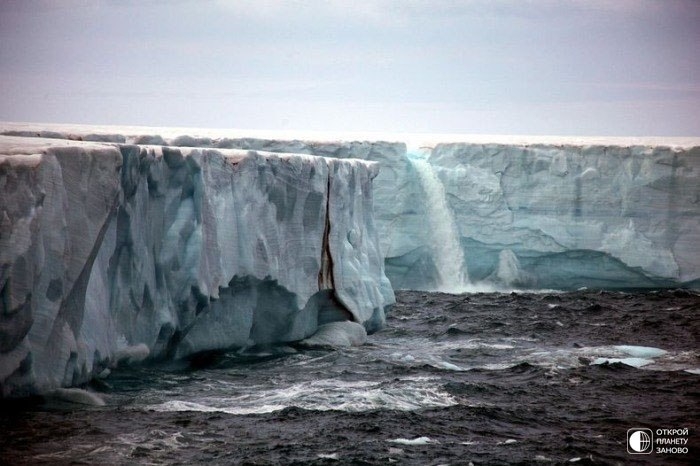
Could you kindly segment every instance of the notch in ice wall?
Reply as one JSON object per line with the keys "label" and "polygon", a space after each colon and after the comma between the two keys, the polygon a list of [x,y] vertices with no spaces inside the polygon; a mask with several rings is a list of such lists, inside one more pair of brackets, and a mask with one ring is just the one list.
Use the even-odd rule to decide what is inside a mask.
{"label": "notch in ice wall", "polygon": [[317,331],[320,312],[347,317],[374,331],[382,325],[385,309],[393,303],[393,293],[384,272],[372,210],[372,180],[377,176],[378,165],[356,160],[333,160],[303,155],[119,145],[54,140],[2,137],[0,141],[0,293],[0,395],[7,396],[25,395],[81,383],[137,353],[155,358],[184,357],[200,351],[302,340]]}

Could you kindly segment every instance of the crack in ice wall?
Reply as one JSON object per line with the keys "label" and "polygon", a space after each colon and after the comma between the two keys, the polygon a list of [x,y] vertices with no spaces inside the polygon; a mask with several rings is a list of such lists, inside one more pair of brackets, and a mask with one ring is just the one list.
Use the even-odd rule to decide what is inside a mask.
{"label": "crack in ice wall", "polygon": [[[329,237],[331,228],[330,217],[330,200],[328,195],[326,198],[324,230],[323,232],[321,266],[318,275],[318,283],[319,291],[327,289],[334,289],[335,287],[333,273],[333,260],[330,249]],[[327,193],[331,193],[331,181],[329,173],[327,184]]]}

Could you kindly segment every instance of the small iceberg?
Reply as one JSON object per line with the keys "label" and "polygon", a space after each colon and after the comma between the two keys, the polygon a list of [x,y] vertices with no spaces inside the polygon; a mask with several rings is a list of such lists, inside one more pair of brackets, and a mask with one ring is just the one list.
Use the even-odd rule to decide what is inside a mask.
{"label": "small iceberg", "polygon": [[662,356],[668,354],[668,351],[659,348],[643,346],[627,345],[616,345],[611,348],[618,354],[611,355],[615,357],[599,357],[592,361],[592,365],[611,363],[621,363],[632,367],[639,368],[655,363],[654,359]]}
{"label": "small iceberg", "polygon": [[634,358],[642,358],[646,359],[659,357],[669,353],[665,350],[653,347],[640,346],[626,345],[619,345],[614,347],[615,349],[620,351]]}
{"label": "small iceberg", "polygon": [[361,346],[366,342],[367,336],[366,330],[361,324],[350,321],[338,321],[325,324],[319,326],[317,331],[310,337],[300,342],[300,345],[308,347],[340,347]]}
{"label": "small iceberg", "polygon": [[638,368],[654,363],[654,361],[650,359],[638,358],[610,358],[598,357],[590,364],[597,365],[609,363],[609,364],[616,363],[621,363],[633,367]]}

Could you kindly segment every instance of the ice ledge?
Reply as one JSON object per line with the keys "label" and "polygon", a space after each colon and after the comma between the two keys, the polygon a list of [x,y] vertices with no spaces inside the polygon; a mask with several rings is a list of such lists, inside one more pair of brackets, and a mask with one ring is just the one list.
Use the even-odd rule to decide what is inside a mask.
{"label": "ice ledge", "polygon": [[[149,358],[185,357],[199,351],[300,340],[312,335],[320,324],[349,318],[372,331],[383,325],[385,309],[393,303],[393,293],[385,274],[372,212],[372,181],[378,173],[377,164],[356,160],[341,160],[297,154],[272,154],[255,151],[160,147],[36,138],[0,137],[0,396],[20,396],[83,383],[121,361]],[[324,256],[332,258],[329,280],[318,280]]]}

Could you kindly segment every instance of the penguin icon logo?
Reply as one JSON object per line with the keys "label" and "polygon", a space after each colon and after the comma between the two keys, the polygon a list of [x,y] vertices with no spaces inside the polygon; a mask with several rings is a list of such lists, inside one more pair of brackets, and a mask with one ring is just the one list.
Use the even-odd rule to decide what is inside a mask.
{"label": "penguin icon logo", "polygon": [[653,434],[651,429],[643,428],[632,428],[627,431],[627,450],[629,454],[648,454],[652,453],[653,447]]}

